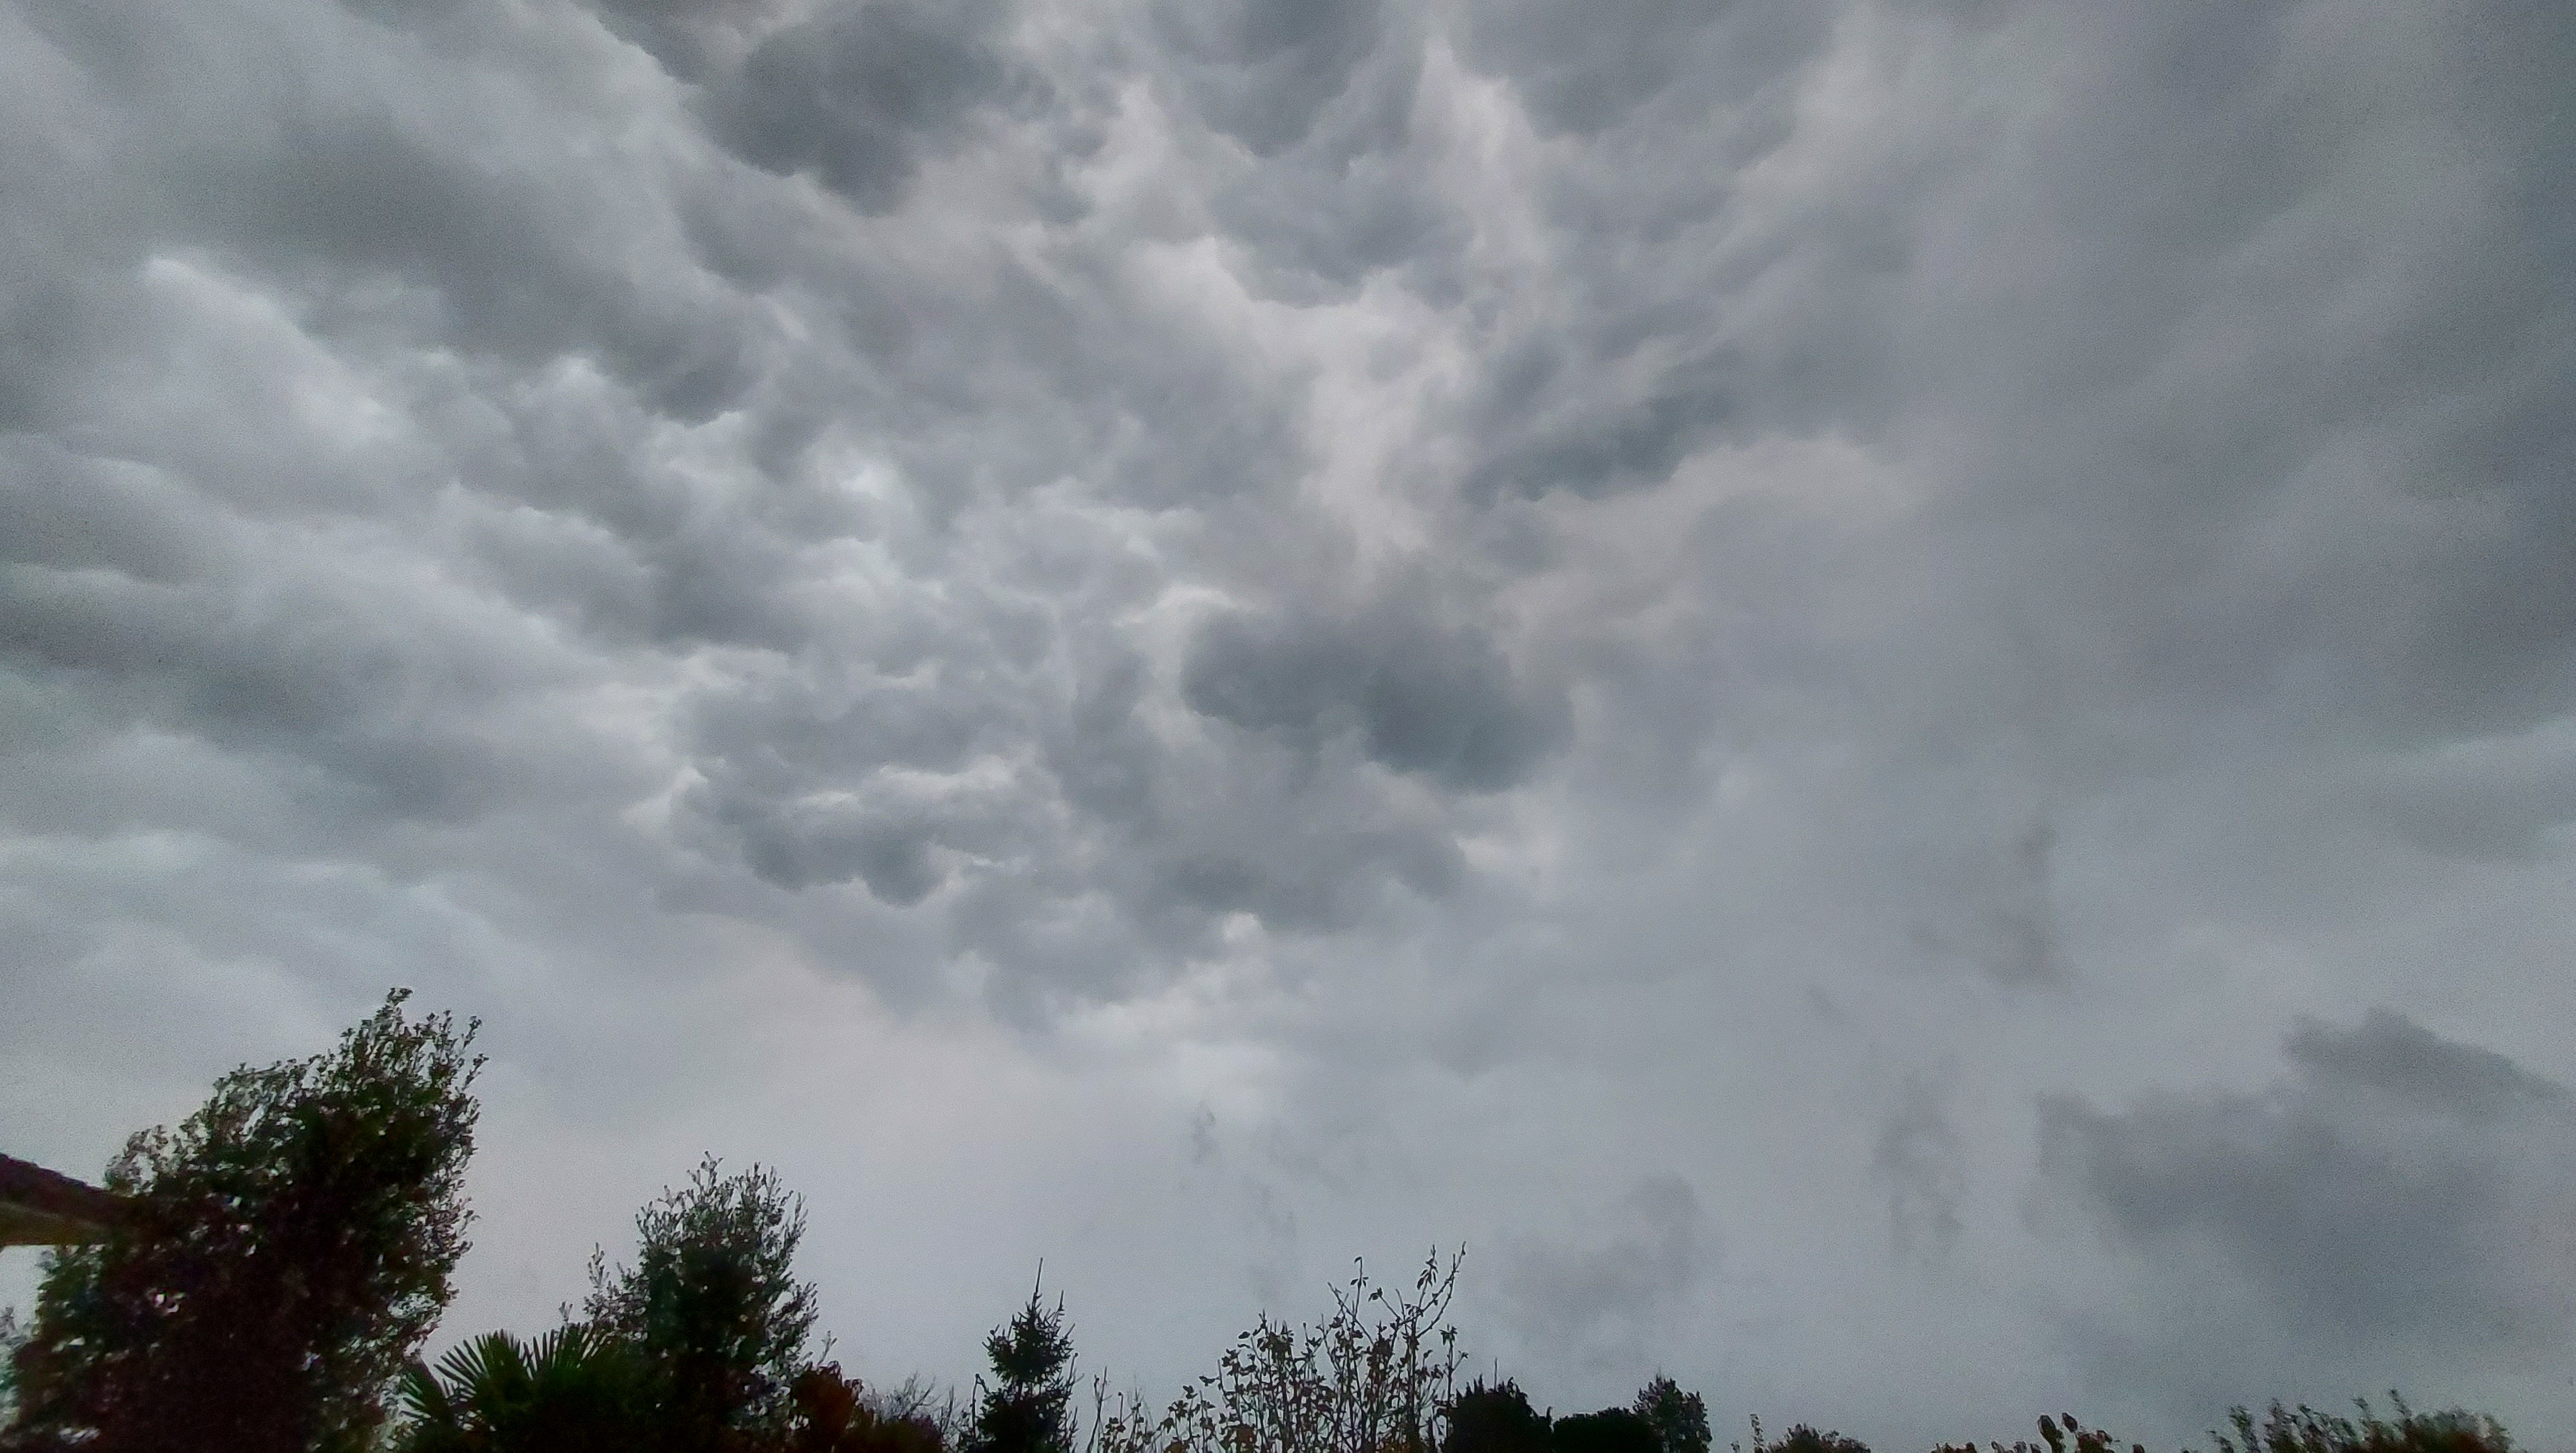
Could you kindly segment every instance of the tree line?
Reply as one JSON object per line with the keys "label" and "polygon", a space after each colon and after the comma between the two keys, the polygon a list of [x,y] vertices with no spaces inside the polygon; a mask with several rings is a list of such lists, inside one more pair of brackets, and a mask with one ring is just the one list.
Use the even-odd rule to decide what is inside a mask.
{"label": "tree line", "polygon": [[[1382,1287],[1357,1270],[1313,1324],[1261,1317],[1176,1397],[1161,1403],[1078,1376],[1070,1320],[1039,1288],[985,1340],[989,1370],[963,1393],[863,1385],[816,1344],[817,1288],[794,1270],[806,1222],[803,1200],[763,1167],[728,1174],[713,1156],[638,1212],[632,1263],[593,1253],[584,1301],[540,1335],[491,1332],[461,1341],[432,1364],[420,1359],[467,1246],[463,1174],[474,1145],[477,1023],[408,1015],[399,989],[324,1055],[228,1073],[188,1120],[132,1136],[104,1177],[131,1210],[99,1242],[50,1252],[28,1325],[0,1315],[0,1453],[1189,1453],[1711,1453],[1705,1400],[1658,1374],[1628,1404],[1560,1417],[1536,1407],[1514,1379],[1459,1381],[1462,1356],[1449,1314],[1461,1259],[1430,1256],[1409,1283]],[[2511,1453],[2511,1438],[2493,1419],[2457,1411],[2420,1413],[2399,1400],[2388,1417],[2362,1406],[2359,1420],[2274,1403],[2262,1421],[2237,1408],[2214,1453]],[[2119,1453],[2120,1441],[2069,1416],[2038,1419],[2039,1442],[1989,1443],[1983,1453]],[[1748,1453],[1869,1453],[1859,1441],[1801,1424],[1770,1440],[1755,1419]],[[1981,1453],[1971,1442],[1934,1453]]]}

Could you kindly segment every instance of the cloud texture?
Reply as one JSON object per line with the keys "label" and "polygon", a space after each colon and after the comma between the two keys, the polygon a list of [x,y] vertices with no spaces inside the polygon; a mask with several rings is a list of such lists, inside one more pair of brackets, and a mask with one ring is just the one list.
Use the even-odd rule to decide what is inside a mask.
{"label": "cloud texture", "polygon": [[1658,1366],[1746,1411],[1919,1444],[2078,1400],[2146,1436],[2196,1433],[2234,1399],[2405,1389],[2535,1419],[2566,1413],[2568,1139],[2576,932],[2576,357],[2575,18],[2554,4],[2214,3],[1163,0],[10,0],[0,20],[0,810],[0,1106],[16,1152],[82,1172],[233,1062],[308,1051],[397,981],[490,1022],[484,1221],[451,1333],[544,1319],[629,1210],[706,1149],[780,1163],[813,1197],[827,1317],[863,1369],[958,1374],[1043,1254],[1097,1357],[1153,1380],[1193,1371],[1260,1301],[1299,1311],[1345,1263],[1469,1240],[1469,1340],[1564,1410],[1621,1397]]}

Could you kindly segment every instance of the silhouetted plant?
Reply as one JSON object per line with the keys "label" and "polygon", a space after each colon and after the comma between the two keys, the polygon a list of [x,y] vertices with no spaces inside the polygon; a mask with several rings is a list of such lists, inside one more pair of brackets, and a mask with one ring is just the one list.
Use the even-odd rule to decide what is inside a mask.
{"label": "silhouetted plant", "polygon": [[2236,1438],[2211,1433],[2218,1453],[2513,1453],[2512,1438],[2496,1419],[2456,1409],[2419,1414],[2392,1390],[2394,1422],[2375,1415],[2366,1399],[2355,1399],[2360,1421],[2320,1412],[2303,1404],[2292,1411],[2276,1400],[2259,1426],[2243,1406],[2230,1410]]}
{"label": "silhouetted plant", "polygon": [[922,1400],[898,1393],[890,1410],[886,1400],[871,1398],[857,1379],[844,1377],[837,1364],[827,1364],[800,1372],[790,1389],[791,1417],[782,1445],[786,1453],[941,1453],[945,1441],[937,1419],[920,1408]]}
{"label": "silhouetted plant", "polygon": [[0,1427],[4,1427],[14,1415],[17,1407],[15,1358],[16,1351],[27,1339],[14,1308],[0,1308]]}
{"label": "silhouetted plant", "polygon": [[589,1325],[571,1323],[527,1343],[497,1331],[457,1345],[441,1359],[435,1372],[415,1360],[406,1370],[399,1389],[410,1420],[395,1440],[399,1453],[629,1453],[649,1445],[661,1422],[646,1364],[633,1345]]}
{"label": "silhouetted plant", "polygon": [[585,1318],[634,1345],[654,1379],[668,1446],[688,1453],[725,1446],[728,1434],[775,1431],[785,1423],[791,1385],[806,1366],[804,1352],[817,1315],[815,1285],[794,1279],[793,1260],[806,1224],[802,1198],[784,1190],[775,1172],[758,1167],[727,1177],[709,1154],[683,1187],[668,1190],[636,1214],[639,1248],[635,1265],[610,1268],[604,1252],[593,1252]]}
{"label": "silhouetted plant", "polygon": [[1710,1453],[1712,1434],[1704,1401],[1699,1393],[1683,1391],[1672,1378],[1659,1374],[1640,1389],[1632,1404],[1633,1410],[1648,1421],[1655,1432],[1661,1453]]}
{"label": "silhouetted plant", "polygon": [[1441,1431],[1455,1391],[1456,1331],[1446,1322],[1460,1260],[1442,1265],[1435,1251],[1408,1292],[1374,1286],[1360,1266],[1349,1283],[1334,1289],[1335,1310],[1318,1326],[1302,1327],[1263,1316],[1220,1357],[1218,1370],[1185,1389],[1159,1420],[1148,1420],[1132,1401],[1109,1413],[1107,1430],[1095,1428],[1092,1453],[1426,1453],[1442,1446]]}
{"label": "silhouetted plant", "polygon": [[1554,1453],[1660,1453],[1661,1441],[1653,1422],[1631,1408],[1609,1408],[1594,1412],[1571,1415],[1555,1420],[1550,1443]]}
{"label": "silhouetted plant", "polygon": [[[2355,1400],[2362,1417],[2358,1422],[2301,1405],[2294,1412],[2275,1400],[2260,1425],[2242,1405],[2230,1410],[2235,1437],[2212,1432],[2216,1453],[2513,1453],[2514,1445],[2505,1428],[2494,1418],[2458,1410],[2419,1414],[2393,1391],[2394,1421],[2373,1414],[2367,1400]],[[2098,1453],[2117,1453],[2121,1441],[2102,1428],[2084,1428],[2072,1414],[2038,1419],[2041,1442],[1987,1443],[1985,1453],[2068,1453]],[[1943,1444],[1933,1453],[1981,1453],[1976,1443]],[[2146,1453],[2143,1444],[2130,1443],[2130,1453]]]}
{"label": "silhouetted plant", "polygon": [[1480,1378],[1466,1390],[1455,1395],[1447,1407],[1442,1453],[1549,1453],[1553,1429],[1549,1416],[1533,1407],[1524,1391],[1511,1378],[1490,1386]]}
{"label": "silhouetted plant", "polygon": [[[2104,1429],[2085,1429],[2071,1412],[2056,1420],[2043,1414],[2036,1423],[2048,1453],[2066,1453],[2071,1438],[2076,1453],[2115,1453],[2118,1441]],[[1987,1453],[2041,1453],[2041,1446],[2022,1440],[2007,1448],[1999,1442],[1989,1441]],[[1941,1445],[1934,1453],[1980,1453],[1975,1444],[1971,1442],[1960,1445]],[[2129,1453],[2145,1453],[2143,1445],[2131,1444]]]}
{"label": "silhouetted plant", "polygon": [[[1752,1437],[1749,1453],[1871,1453],[1866,1444],[1835,1431],[1820,1432],[1807,1424],[1795,1424],[1776,1441],[1766,1443],[1759,1416],[1750,1418]],[[1745,1453],[1745,1444],[1730,1444],[1731,1448]]]}
{"label": "silhouetted plant", "polygon": [[368,1447],[386,1415],[386,1393],[453,1293],[449,1276],[466,1246],[463,1178],[478,1110],[469,1089],[482,1061],[466,1054],[477,1026],[458,1032],[450,1015],[405,1020],[406,990],[395,990],[329,1054],[225,1074],[201,1109],[177,1127],[137,1133],[109,1168],[105,1184],[135,1207],[102,1243],[57,1251],[48,1260],[27,1341],[13,1357],[19,1403],[0,1448],[149,1453],[343,1453]]}
{"label": "silhouetted plant", "polygon": [[987,1335],[986,1350],[995,1377],[990,1385],[977,1378],[977,1410],[967,1446],[969,1453],[1073,1453],[1075,1434],[1071,1405],[1074,1384],[1072,1344],[1061,1299],[1052,1310],[1043,1305],[1040,1291],[1034,1286],[1028,1303],[1004,1326]]}

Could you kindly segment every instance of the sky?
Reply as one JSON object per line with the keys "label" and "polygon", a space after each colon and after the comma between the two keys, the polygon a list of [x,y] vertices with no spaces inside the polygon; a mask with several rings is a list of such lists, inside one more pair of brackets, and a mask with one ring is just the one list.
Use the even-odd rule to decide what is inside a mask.
{"label": "sky", "polygon": [[[1167,1395],[1263,1310],[1309,1318],[1357,1259],[1384,1280],[1461,1246],[1461,1346],[1561,1412],[1621,1401],[1658,1369],[1705,1393],[1722,1438],[1803,1419],[1896,1450],[2026,1434],[2049,1411],[2171,1446],[2268,1397],[2482,1407],[2547,1446],[2576,1402],[2576,16],[2552,0],[1592,0],[0,0],[0,1143],[93,1176],[134,1128],[184,1117],[229,1066],[318,1052],[394,987],[482,1024],[474,1240],[440,1338],[549,1325],[642,1203],[709,1152],[797,1188],[834,1354],[866,1378],[962,1380],[1042,1265],[1089,1368]],[[24,1304],[36,1262],[12,1251],[0,1296]]]}

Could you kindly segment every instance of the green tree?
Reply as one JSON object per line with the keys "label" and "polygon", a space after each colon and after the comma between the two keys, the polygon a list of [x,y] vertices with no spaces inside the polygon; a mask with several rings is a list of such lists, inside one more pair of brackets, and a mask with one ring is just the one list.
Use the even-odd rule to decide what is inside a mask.
{"label": "green tree", "polygon": [[603,1252],[594,1252],[584,1316],[601,1329],[634,1343],[656,1379],[671,1447],[687,1451],[724,1447],[734,1434],[773,1433],[786,1421],[791,1386],[807,1365],[806,1349],[817,1314],[817,1288],[794,1277],[793,1261],[807,1222],[802,1198],[784,1189],[776,1172],[757,1167],[729,1177],[709,1154],[684,1187],[668,1190],[636,1214],[639,1251],[635,1265],[610,1268]]}
{"label": "green tree", "polygon": [[414,1360],[401,1378],[400,1393],[409,1419],[395,1442],[401,1453],[630,1453],[649,1444],[659,1424],[643,1360],[632,1345],[585,1324],[569,1324],[527,1343],[496,1331],[457,1345],[442,1358],[435,1372]]}
{"label": "green tree", "polygon": [[1655,1430],[1661,1453],[1708,1453],[1712,1443],[1712,1433],[1704,1400],[1699,1393],[1683,1391],[1670,1377],[1658,1374],[1639,1391],[1632,1405],[1634,1411],[1648,1421]]}
{"label": "green tree", "polygon": [[989,1334],[985,1345],[995,1381],[976,1380],[978,1405],[966,1446],[969,1453],[1073,1453],[1075,1430],[1071,1407],[1074,1352],[1062,1300],[1051,1310],[1043,1305],[1040,1291],[1033,1287],[1029,1301],[1006,1325]]}
{"label": "green tree", "polygon": [[19,1403],[0,1448],[125,1453],[185,1448],[213,1453],[335,1453],[367,1447],[385,1416],[385,1393],[452,1295],[450,1274],[466,1247],[463,1179],[478,1109],[469,1090],[483,1060],[467,1055],[477,1025],[459,1032],[448,1014],[407,1021],[399,988],[329,1054],[224,1075],[207,1103],[178,1127],[136,1134],[106,1172],[107,1188],[131,1198],[135,1213],[99,1244],[61,1250],[48,1258],[27,1340],[13,1358]]}

